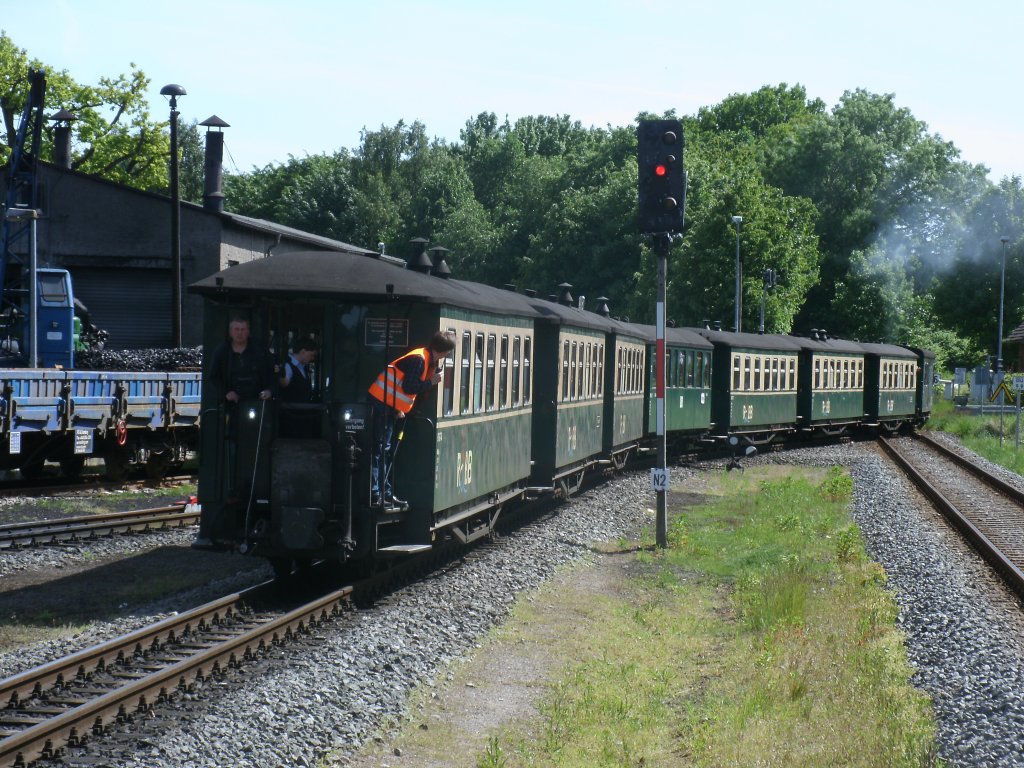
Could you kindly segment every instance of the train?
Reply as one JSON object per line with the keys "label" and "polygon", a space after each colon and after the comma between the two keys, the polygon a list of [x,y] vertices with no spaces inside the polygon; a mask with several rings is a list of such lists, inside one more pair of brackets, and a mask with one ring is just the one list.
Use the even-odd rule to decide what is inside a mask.
{"label": "train", "polygon": [[[298,339],[315,338],[321,352],[312,374],[314,400],[299,407],[312,411],[316,429],[302,437],[285,437],[281,428],[295,406],[272,399],[226,404],[224,388],[208,368],[203,375],[198,492],[202,513],[194,548],[265,557],[281,577],[322,559],[353,567],[373,567],[456,540],[465,544],[492,533],[504,509],[540,495],[567,496],[577,491],[587,474],[624,468],[633,457],[651,453],[656,447],[655,327],[613,318],[603,296],[590,311],[573,298],[568,283],[553,297],[453,279],[445,266],[417,268],[381,254],[295,252],[234,266],[189,286],[204,299],[205,350],[223,342],[229,322],[242,317],[271,355],[280,360]],[[700,328],[667,328],[665,343],[666,441],[680,449],[756,447],[818,434],[835,436],[864,430],[894,432],[922,425],[931,413],[935,356],[929,350],[832,338],[820,330],[807,337],[729,332],[705,322]],[[400,507],[375,503],[370,490],[376,412],[368,389],[388,363],[441,331],[453,338],[456,347],[443,359],[438,384],[416,398],[393,459],[394,494],[406,502]]]}
{"label": "train", "polygon": [[201,379],[199,370],[141,371],[81,370],[75,367],[80,320],[75,315],[75,300],[70,274],[64,269],[38,269],[38,278],[40,334],[39,367],[26,367],[23,355],[18,354],[22,323],[6,324],[0,319],[0,470],[18,470],[24,479],[40,478],[48,461],[58,465],[62,475],[73,479],[82,473],[89,458],[102,459],[108,479],[121,481],[133,467],[143,467],[148,478],[161,478],[168,469],[183,463],[198,444]]}

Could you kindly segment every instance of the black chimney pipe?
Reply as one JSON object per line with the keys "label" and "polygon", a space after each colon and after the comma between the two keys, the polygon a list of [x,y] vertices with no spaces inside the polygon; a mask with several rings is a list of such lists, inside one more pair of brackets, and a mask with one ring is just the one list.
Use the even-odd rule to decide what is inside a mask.
{"label": "black chimney pipe", "polygon": [[49,118],[56,123],[54,127],[54,164],[63,169],[71,169],[72,165],[71,140],[71,122],[77,119],[76,115],[63,108]]}
{"label": "black chimney pipe", "polygon": [[203,204],[204,210],[217,213],[224,211],[224,198],[222,181],[223,151],[224,134],[219,130],[214,132],[213,128],[220,129],[231,126],[215,115],[214,115],[199,124],[207,128],[204,161],[204,183]]}

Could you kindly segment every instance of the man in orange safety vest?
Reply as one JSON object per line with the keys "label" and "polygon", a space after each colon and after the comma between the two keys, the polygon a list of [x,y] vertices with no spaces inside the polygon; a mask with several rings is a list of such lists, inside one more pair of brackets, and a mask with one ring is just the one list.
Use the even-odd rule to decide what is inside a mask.
{"label": "man in orange safety vest", "polygon": [[371,501],[373,505],[394,508],[406,508],[408,503],[394,497],[390,463],[394,449],[395,425],[410,412],[418,395],[438,383],[442,376],[438,365],[456,345],[450,334],[438,330],[427,346],[413,349],[395,360],[384,369],[369,388],[369,393],[373,398],[373,447]]}

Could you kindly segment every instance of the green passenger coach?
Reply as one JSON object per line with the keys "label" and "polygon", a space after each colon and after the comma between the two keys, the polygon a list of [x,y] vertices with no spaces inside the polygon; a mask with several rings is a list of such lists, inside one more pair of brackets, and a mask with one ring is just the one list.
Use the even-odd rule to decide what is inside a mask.
{"label": "green passenger coach", "polygon": [[631,454],[637,449],[645,434],[645,402],[647,359],[649,344],[653,343],[652,329],[648,326],[637,326],[616,321],[609,343],[609,360],[611,364],[606,379],[606,384],[609,394],[605,401],[605,414],[603,434],[603,451],[617,468],[623,467]]}
{"label": "green passenger coach", "polygon": [[[665,350],[665,403],[667,440],[675,447],[689,447],[708,432],[711,426],[712,390],[712,344],[692,329],[670,327],[666,329]],[[648,347],[649,360],[647,378],[645,414],[645,432],[649,435],[657,434],[655,347],[653,341]]]}
{"label": "green passenger coach", "polygon": [[910,349],[890,344],[861,343],[866,355],[864,395],[866,405],[865,426],[880,427],[890,431],[897,431],[903,424],[912,423],[917,417],[918,394],[917,389],[919,378],[918,355]]}
{"label": "green passenger coach", "polygon": [[864,397],[865,353],[862,345],[852,341],[830,338],[824,332],[814,332],[811,338],[797,338],[800,348],[798,383],[798,420],[802,429],[833,435],[843,434],[863,420],[865,409]]}
{"label": "green passenger coach", "polygon": [[608,378],[611,373],[608,336],[613,322],[600,315],[573,307],[567,290],[563,290],[560,302],[544,301],[536,302],[533,307],[543,316],[536,324],[536,353],[539,358],[558,362],[536,372],[536,395],[533,411],[533,484],[540,486],[552,486],[565,495],[578,488],[586,471],[602,461],[602,440],[605,415],[604,402]]}
{"label": "green passenger coach", "polygon": [[698,333],[713,345],[712,366],[712,381],[716,396],[712,405],[713,435],[722,439],[732,434],[750,444],[768,443],[780,435],[795,431],[797,411],[797,369],[800,346],[792,337],[729,332],[702,328]]}

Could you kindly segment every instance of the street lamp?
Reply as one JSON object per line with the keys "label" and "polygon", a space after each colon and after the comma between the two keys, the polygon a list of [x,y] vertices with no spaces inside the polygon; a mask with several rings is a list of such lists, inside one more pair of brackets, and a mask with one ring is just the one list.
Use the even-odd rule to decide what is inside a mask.
{"label": "street lamp", "polygon": [[736,228],[736,270],[735,299],[734,304],[735,308],[734,329],[737,332],[741,332],[742,294],[741,290],[742,274],[740,256],[740,225],[743,219],[741,215],[733,215],[732,220]]}
{"label": "street lamp", "polygon": [[38,266],[37,249],[37,221],[42,211],[32,208],[19,208],[13,207],[6,210],[5,218],[10,222],[23,222],[27,219],[30,223],[29,270],[29,293],[28,364],[30,368],[38,368],[38,277],[37,270]]}
{"label": "street lamp", "polygon": [[177,348],[182,346],[181,322],[181,293],[180,218],[179,166],[177,132],[178,122],[177,97],[187,95],[185,88],[176,84],[167,84],[160,90],[161,95],[169,97],[170,113],[170,178],[172,202],[171,215],[172,303],[171,313],[172,321],[172,345]]}
{"label": "street lamp", "polygon": [[1001,373],[1003,369],[1002,348],[1003,324],[1004,293],[1005,279],[1005,267],[1008,237],[1004,236],[1000,238],[1002,245],[1001,276],[1000,287],[1000,294],[998,328],[997,353],[996,368],[997,373]]}

